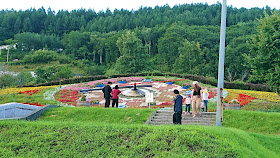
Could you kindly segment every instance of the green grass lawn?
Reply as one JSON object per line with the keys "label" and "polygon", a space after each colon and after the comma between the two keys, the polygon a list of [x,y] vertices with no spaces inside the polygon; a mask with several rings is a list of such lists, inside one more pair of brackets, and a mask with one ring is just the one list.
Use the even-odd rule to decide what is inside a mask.
{"label": "green grass lawn", "polygon": [[[280,151],[279,138],[274,127],[268,128],[273,125],[269,119],[278,118],[279,114],[260,112],[252,112],[248,115],[248,111],[226,111],[224,118],[223,127],[193,126],[183,126],[175,125],[155,126],[143,125],[153,111],[148,109],[108,109],[100,108],[78,107],[74,108],[68,107],[61,107],[48,110],[36,121],[0,121],[0,157],[255,157],[280,157]],[[268,133],[260,130],[259,134],[247,132],[247,129],[241,130],[244,122],[248,122],[249,117],[263,119],[264,124],[260,126],[267,126],[265,131],[274,131],[266,135],[260,133]],[[235,121],[233,115],[242,116],[248,120],[240,119],[240,127],[232,127],[236,125],[229,123]],[[259,127],[252,123],[254,119],[249,119],[249,125]],[[268,120],[263,118],[268,116]]]}
{"label": "green grass lawn", "polygon": [[271,134],[280,136],[280,113],[272,112],[265,112],[247,111],[227,110],[228,111],[224,111],[224,117],[223,126],[226,127],[230,127],[239,129],[244,130],[250,132],[266,134]]}
{"label": "green grass lawn", "polygon": [[102,108],[86,107],[78,107],[74,108],[68,107],[61,107],[59,108],[55,108],[48,110],[49,111],[45,113],[37,120],[41,121],[62,122],[91,122],[105,124],[103,123],[110,124],[144,124],[154,110],[155,109],[126,109],[110,108],[106,109]]}

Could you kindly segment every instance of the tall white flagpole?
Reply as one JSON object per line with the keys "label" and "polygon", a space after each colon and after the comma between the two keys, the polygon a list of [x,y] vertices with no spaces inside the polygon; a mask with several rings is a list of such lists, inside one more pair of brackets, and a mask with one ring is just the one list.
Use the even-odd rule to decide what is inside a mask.
{"label": "tall white flagpole", "polygon": [[222,6],[221,17],[221,23],[220,36],[220,40],[219,57],[218,76],[218,81],[217,98],[217,102],[216,121],[216,126],[222,126],[223,116],[223,99],[222,94],[223,90],[224,78],[224,66],[225,50],[225,46],[226,28],[226,18],[227,6],[226,4],[227,0],[223,0]]}

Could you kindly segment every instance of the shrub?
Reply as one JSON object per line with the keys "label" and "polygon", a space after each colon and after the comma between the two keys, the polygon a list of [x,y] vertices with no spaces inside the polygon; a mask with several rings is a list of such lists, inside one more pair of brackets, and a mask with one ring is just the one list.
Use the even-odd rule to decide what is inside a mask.
{"label": "shrub", "polygon": [[19,73],[17,77],[16,75],[16,82],[17,86],[22,86],[28,84],[32,81],[33,81],[33,78],[30,72],[26,71],[23,71]]}
{"label": "shrub", "polygon": [[105,72],[105,67],[103,66],[96,65],[92,66],[89,66],[85,68],[86,75],[88,76],[99,75],[103,75]]}
{"label": "shrub", "polygon": [[58,72],[55,74],[55,78],[58,79],[67,79],[73,77],[72,69],[68,66],[64,67],[60,67]]}
{"label": "shrub", "polygon": [[33,53],[29,55],[26,55],[23,59],[24,62],[27,63],[48,63],[52,61],[56,61],[59,57],[59,54],[53,51],[49,51],[44,49],[45,50],[40,50],[36,51]]}
{"label": "shrub", "polygon": [[15,85],[15,77],[9,74],[5,74],[1,76],[0,77],[0,88],[11,87]]}

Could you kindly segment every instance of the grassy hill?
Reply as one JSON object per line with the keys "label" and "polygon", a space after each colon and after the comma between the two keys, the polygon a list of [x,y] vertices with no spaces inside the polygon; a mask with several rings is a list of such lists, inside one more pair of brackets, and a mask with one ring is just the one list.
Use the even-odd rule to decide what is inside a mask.
{"label": "grassy hill", "polygon": [[[67,107],[48,110],[45,114],[36,121],[0,121],[0,157],[255,157],[279,157],[280,153],[280,138],[277,134],[277,130],[272,130],[274,135],[268,135],[260,134],[264,131],[259,131],[259,134],[253,133],[230,127],[235,120],[233,116],[254,117],[258,116],[258,119],[263,119],[261,126],[272,126],[269,121],[262,118],[272,114],[275,120],[279,119],[280,114],[271,113],[262,116],[263,112],[256,113],[252,112],[250,116],[244,111],[226,111],[224,119],[224,127],[188,126],[169,125],[165,126],[152,126],[144,125],[144,123],[152,112],[152,110],[146,109],[113,109],[78,107],[74,108]],[[248,121],[240,118],[240,127],[244,126],[242,122]],[[256,124],[249,123],[250,127]]]}

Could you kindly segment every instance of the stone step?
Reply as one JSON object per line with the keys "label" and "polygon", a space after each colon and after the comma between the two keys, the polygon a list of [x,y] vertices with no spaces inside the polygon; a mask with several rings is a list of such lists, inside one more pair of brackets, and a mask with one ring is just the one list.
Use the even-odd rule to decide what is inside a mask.
{"label": "stone step", "polygon": [[[169,113],[165,112],[165,113],[160,112],[156,112],[156,115],[173,115],[174,112],[167,112]],[[214,116],[217,114],[211,114],[202,112],[201,114],[197,114],[197,115],[208,116]],[[182,115],[186,115],[183,111]],[[192,113],[189,114],[192,115]]]}
{"label": "stone step", "polygon": [[[185,123],[206,123],[210,124],[216,122],[211,120],[209,121],[207,121],[193,120],[182,120],[183,125]],[[152,121],[151,122],[151,123],[156,122],[158,122],[163,123],[161,122],[171,123],[172,125],[173,121],[171,120],[154,120]]]}
{"label": "stone step", "polygon": [[[215,120],[215,118],[210,118],[196,117],[182,117],[182,120]],[[172,119],[174,118],[170,116],[170,117],[155,116],[154,116],[152,120],[167,120]]]}
{"label": "stone step", "polygon": [[[203,112],[200,114],[196,115],[196,117],[192,117],[192,112],[190,115],[186,115],[184,112],[182,115],[182,124],[185,125],[204,125],[211,126],[215,125],[216,116],[216,112]],[[173,117],[174,111],[172,110],[159,110],[155,112],[151,115],[149,124],[152,125],[172,125],[173,123]]]}
{"label": "stone step", "polygon": [[[216,116],[214,115],[207,115],[209,116],[201,115],[196,115],[196,117],[191,116],[193,115],[188,115],[182,114],[182,118],[216,118]],[[154,117],[154,118],[158,118],[171,117],[172,119],[173,115],[174,114],[171,115],[157,115],[157,113]]]}
{"label": "stone step", "polygon": [[[200,122],[209,121],[215,121],[215,119],[182,119],[182,121],[202,121]],[[155,118],[151,121],[160,121],[169,120],[173,120],[173,118]]]}
{"label": "stone step", "polygon": [[[190,123],[182,122],[182,125],[203,125],[210,126],[214,126],[215,125],[214,121],[213,123],[200,123],[192,122]],[[173,125],[173,122],[152,122],[149,124],[154,125]]]}
{"label": "stone step", "polygon": [[[172,113],[173,115],[174,111],[160,110],[158,110],[157,113],[166,114],[171,114]],[[206,115],[216,115],[216,112],[201,112],[201,114]],[[192,110],[190,113],[192,114]],[[184,110],[183,112],[185,112]]]}

